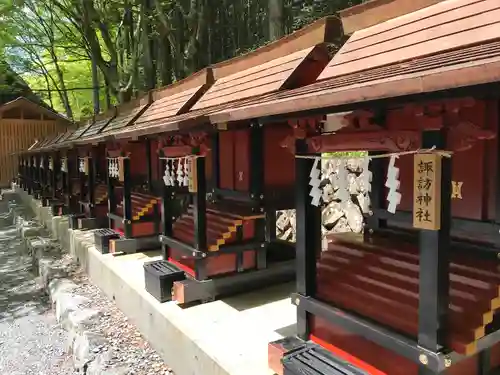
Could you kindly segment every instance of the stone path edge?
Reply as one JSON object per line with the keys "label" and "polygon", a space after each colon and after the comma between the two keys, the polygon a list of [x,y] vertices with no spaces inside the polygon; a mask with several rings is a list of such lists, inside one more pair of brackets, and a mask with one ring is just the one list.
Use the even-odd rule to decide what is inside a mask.
{"label": "stone path edge", "polygon": [[[174,317],[168,317],[159,309],[160,304],[144,290],[137,288],[133,285],[116,270],[108,256],[98,252],[93,245],[92,241],[85,239],[85,235],[91,235],[81,231],[69,229],[69,224],[67,218],[59,216],[52,216],[49,207],[42,207],[41,203],[30,196],[23,189],[15,189],[14,193],[20,197],[24,204],[32,208],[37,218],[50,232],[53,238],[59,241],[79,263],[88,275],[91,282],[102,290],[107,297],[113,300],[116,304],[139,330],[177,375],[233,375],[214,358],[204,348],[191,338],[188,326]],[[76,349],[68,342],[68,349],[85,351],[80,349],[90,343],[89,352],[102,345],[97,337],[80,337]],[[89,363],[80,360],[82,356],[78,352],[76,361],[82,363],[82,368],[88,369]],[[99,356],[93,356],[93,361],[100,362]],[[88,375],[98,374],[98,372],[91,373],[87,371]],[[73,336],[73,343],[77,339]],[[63,279],[57,279],[59,283]]]}

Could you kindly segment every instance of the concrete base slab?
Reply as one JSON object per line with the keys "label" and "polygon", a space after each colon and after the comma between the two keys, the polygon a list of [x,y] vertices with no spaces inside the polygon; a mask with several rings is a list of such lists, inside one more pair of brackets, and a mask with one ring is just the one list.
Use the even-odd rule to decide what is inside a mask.
{"label": "concrete base slab", "polygon": [[115,257],[111,254],[103,255],[96,250],[92,243],[92,237],[81,231],[73,231],[71,243],[75,247],[72,251],[81,259],[93,283],[97,285],[108,295],[139,329],[172,368],[177,375],[197,374],[201,375],[224,374],[247,375],[274,374],[268,369],[267,350],[268,343],[294,333],[296,318],[296,311],[288,296],[293,290],[294,284],[284,284],[251,293],[183,309],[174,302],[160,303],[145,291],[143,267],[144,262],[161,259],[159,253],[138,253]]}
{"label": "concrete base slab", "polygon": [[100,218],[89,218],[83,217],[85,218],[79,218],[78,221],[78,228],[83,230],[96,229],[103,228],[107,224],[104,219]]}
{"label": "concrete base slab", "polygon": [[118,253],[120,252],[128,254],[132,254],[137,252],[144,251],[151,249],[155,249],[161,247],[158,236],[150,236],[152,237],[132,238],[125,238],[111,239],[109,245],[110,249],[109,253]]}
{"label": "concrete base slab", "polygon": [[176,375],[270,375],[275,373],[268,368],[268,343],[295,333],[296,309],[291,303],[289,296],[294,289],[294,283],[278,285],[254,292],[183,309],[174,302],[161,303],[146,292],[143,267],[145,262],[161,259],[160,251],[143,253],[128,254],[117,257],[112,254],[102,254],[94,247],[94,232],[68,229],[67,223],[60,222],[58,232],[62,243],[67,243],[70,253],[79,260],[93,283],[99,287],[122,310],[169,365]]}
{"label": "concrete base slab", "polygon": [[[9,200],[5,197],[4,196],[1,200],[0,198],[0,214],[6,213],[9,212]],[[3,196],[0,196],[1,197]]]}

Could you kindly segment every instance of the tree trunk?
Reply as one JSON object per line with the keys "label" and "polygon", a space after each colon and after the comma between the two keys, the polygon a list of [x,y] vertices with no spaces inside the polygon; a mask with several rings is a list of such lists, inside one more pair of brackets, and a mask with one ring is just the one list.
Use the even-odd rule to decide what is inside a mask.
{"label": "tree trunk", "polygon": [[105,80],[105,94],[106,106],[107,110],[111,109],[112,105],[111,97],[111,93],[110,86],[106,79]]}
{"label": "tree trunk", "polygon": [[164,86],[168,85],[172,83],[172,57],[170,45],[168,38],[165,36],[161,36],[159,47],[159,56],[158,60],[159,72],[161,83]]}
{"label": "tree trunk", "polygon": [[91,56],[91,70],[92,74],[93,96],[93,101],[94,113],[95,115],[99,114],[100,110],[100,89],[99,87],[100,85],[98,73],[98,68],[94,58]]}
{"label": "tree trunk", "polygon": [[284,36],[283,9],[283,0],[269,0],[268,6],[269,22],[269,38],[271,41],[279,39]]}
{"label": "tree trunk", "polygon": [[153,5],[151,0],[143,0],[142,10],[143,14],[142,20],[143,22],[143,59],[145,74],[145,90],[153,90],[156,86],[156,71],[154,38],[153,36],[151,24]]}

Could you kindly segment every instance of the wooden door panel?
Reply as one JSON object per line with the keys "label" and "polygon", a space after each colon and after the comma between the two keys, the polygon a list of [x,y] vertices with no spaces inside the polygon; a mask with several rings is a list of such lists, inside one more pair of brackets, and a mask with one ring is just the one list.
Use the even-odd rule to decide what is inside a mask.
{"label": "wooden door panel", "polygon": [[219,184],[218,184],[221,189],[234,190],[234,136],[233,132],[228,131],[219,133],[219,167],[220,171]]}
{"label": "wooden door panel", "polygon": [[234,186],[235,190],[240,191],[249,191],[250,173],[250,162],[249,158],[250,152],[250,130],[240,130],[234,132]]}

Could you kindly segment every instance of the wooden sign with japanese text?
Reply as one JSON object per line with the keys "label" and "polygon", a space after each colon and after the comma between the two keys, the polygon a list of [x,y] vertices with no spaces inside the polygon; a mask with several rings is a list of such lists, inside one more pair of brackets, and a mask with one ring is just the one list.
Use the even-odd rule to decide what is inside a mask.
{"label": "wooden sign with japanese text", "polygon": [[439,230],[441,222],[441,155],[434,153],[424,153],[414,155],[414,188],[413,217],[413,227],[420,229],[433,230]]}
{"label": "wooden sign with japanese text", "polygon": [[118,179],[120,182],[124,182],[125,178],[124,173],[124,157],[118,157]]}
{"label": "wooden sign with japanese text", "polygon": [[84,157],[83,160],[83,173],[88,176],[89,174],[89,159],[88,157]]}
{"label": "wooden sign with japanese text", "polygon": [[197,158],[192,157],[187,160],[189,164],[189,178],[188,191],[192,193],[197,193]]}
{"label": "wooden sign with japanese text", "polygon": [[68,171],[67,158],[62,158],[61,161],[61,171],[67,173]]}

